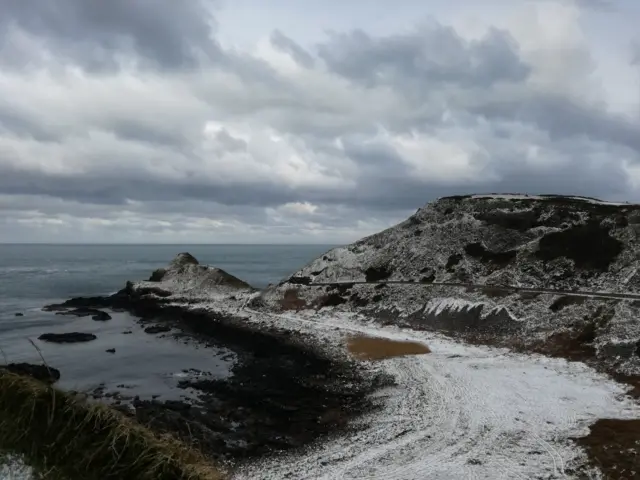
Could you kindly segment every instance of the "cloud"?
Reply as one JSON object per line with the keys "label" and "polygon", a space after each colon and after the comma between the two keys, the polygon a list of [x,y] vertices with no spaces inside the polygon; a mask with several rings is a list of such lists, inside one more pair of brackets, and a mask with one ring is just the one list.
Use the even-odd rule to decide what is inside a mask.
{"label": "cloud", "polygon": [[320,43],[298,42],[276,27],[252,49],[224,46],[216,39],[215,4],[202,0],[182,4],[166,1],[135,0],[110,2],[55,0],[32,10],[15,0],[7,0],[1,20],[0,99],[0,240],[222,242],[345,242],[386,227],[438,196],[471,192],[511,191],[583,194],[639,202],[637,167],[640,163],[640,118],[612,110],[613,100],[597,74],[598,58],[580,23],[585,11],[574,2],[541,2],[513,10],[515,14],[474,34],[432,18],[406,19],[413,26],[397,33],[378,34],[362,29],[329,33]]}
{"label": "cloud", "polygon": [[388,85],[415,93],[420,93],[442,85],[471,88],[487,88],[500,81],[523,81],[528,75],[529,69],[519,58],[516,44],[507,32],[492,28],[479,40],[470,41],[462,38],[452,27],[448,27],[431,20],[408,34],[374,38],[360,29],[344,34],[332,34],[327,42],[319,46],[319,55],[332,72],[368,87]]}
{"label": "cloud", "polygon": [[13,46],[3,54],[5,62],[19,67],[36,58],[42,59],[49,55],[54,56],[53,62],[71,62],[89,70],[112,70],[132,59],[140,66],[167,69],[194,67],[202,62],[215,60],[222,53],[212,39],[214,22],[210,11],[202,1],[198,0],[182,3],[166,0],[114,0],[107,2],[96,0],[52,0],[36,7],[20,0],[5,0],[3,4],[3,13],[0,23],[5,45]]}

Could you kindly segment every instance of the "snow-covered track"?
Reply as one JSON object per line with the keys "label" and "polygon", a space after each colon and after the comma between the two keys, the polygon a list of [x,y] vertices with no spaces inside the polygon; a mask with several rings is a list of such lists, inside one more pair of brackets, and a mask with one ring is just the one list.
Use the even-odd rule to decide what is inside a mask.
{"label": "snow-covered track", "polygon": [[[585,456],[569,438],[587,434],[587,427],[598,418],[635,418],[640,416],[640,408],[624,396],[624,388],[582,364],[538,356],[512,354],[500,349],[467,346],[434,334],[389,327],[382,328],[349,316],[304,312],[299,314],[271,315],[268,321],[316,335],[325,342],[343,343],[346,334],[358,333],[395,339],[423,342],[430,347],[432,354],[391,358],[375,364],[397,378],[397,386],[380,392],[382,411],[361,420],[362,431],[320,445],[302,455],[271,459],[238,472],[235,478],[358,479],[404,480],[419,479],[547,479],[574,478],[572,470],[585,462]],[[249,321],[266,321],[264,313],[247,311]]]}

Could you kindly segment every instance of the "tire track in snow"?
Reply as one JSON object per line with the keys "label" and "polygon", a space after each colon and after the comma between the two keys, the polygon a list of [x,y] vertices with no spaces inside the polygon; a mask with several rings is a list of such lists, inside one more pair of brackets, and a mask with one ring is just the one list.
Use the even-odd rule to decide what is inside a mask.
{"label": "tire track in snow", "polygon": [[367,427],[362,431],[321,444],[303,455],[263,461],[238,473],[236,479],[266,478],[407,480],[416,479],[458,479],[503,480],[521,478],[566,478],[564,462],[579,458],[580,452],[564,440],[577,434],[597,417],[627,418],[640,415],[638,408],[615,398],[623,391],[622,387],[596,374],[586,366],[543,357],[508,354],[503,350],[463,345],[429,333],[368,325],[357,322],[351,317],[312,313],[277,315],[245,310],[251,321],[267,321],[280,324],[287,323],[307,333],[313,333],[323,340],[344,345],[344,332],[427,343],[433,354],[387,359],[375,365],[396,377],[397,387],[385,389],[379,396],[384,405],[382,411],[361,419],[358,423]]}

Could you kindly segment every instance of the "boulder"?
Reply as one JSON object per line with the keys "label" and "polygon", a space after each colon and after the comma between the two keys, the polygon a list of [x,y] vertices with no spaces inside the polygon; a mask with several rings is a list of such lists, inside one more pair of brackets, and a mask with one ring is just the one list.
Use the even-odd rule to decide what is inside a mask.
{"label": "boulder", "polygon": [[150,326],[144,329],[145,333],[152,334],[169,332],[171,329],[171,327],[164,325],[153,325],[155,326]]}
{"label": "boulder", "polygon": [[107,321],[112,319],[112,318],[108,313],[101,311],[97,311],[97,313],[91,317],[95,321]]}
{"label": "boulder", "polygon": [[39,336],[38,339],[44,341],[55,343],[75,343],[92,341],[98,337],[95,335],[90,333],[74,332],[69,332],[67,333],[62,333],[58,334],[54,333],[46,333]]}
{"label": "boulder", "polygon": [[26,363],[12,363],[0,367],[16,374],[29,376],[46,383],[54,383],[60,379],[60,370],[44,365],[38,365]]}
{"label": "boulder", "polygon": [[152,272],[152,273],[149,279],[150,282],[158,282],[162,281],[167,271],[165,268],[159,268]]}

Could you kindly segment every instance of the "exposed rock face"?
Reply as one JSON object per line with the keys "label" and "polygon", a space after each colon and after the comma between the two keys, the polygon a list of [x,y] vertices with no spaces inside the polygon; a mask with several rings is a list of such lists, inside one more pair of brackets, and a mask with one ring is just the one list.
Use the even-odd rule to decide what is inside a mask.
{"label": "exposed rock face", "polygon": [[188,299],[192,301],[208,301],[218,295],[225,296],[236,292],[253,290],[250,285],[221,269],[199,264],[198,260],[190,254],[185,252],[177,255],[166,268],[155,270],[147,282],[130,283],[127,287],[130,293],[142,296],[159,297],[165,298],[170,296],[173,301]]}
{"label": "exposed rock face", "polygon": [[[608,299],[570,296],[572,291],[599,291],[623,293],[640,293],[640,205],[613,204],[587,198],[550,196],[493,195],[481,196],[447,197],[426,205],[407,220],[389,229],[346,246],[329,251],[280,284],[265,291],[252,305],[275,310],[328,307],[361,312],[381,322],[445,332],[470,340],[578,359],[592,359],[618,372],[640,373],[640,357],[632,346],[640,345],[640,302],[624,299]],[[504,286],[550,289],[569,294],[519,292]],[[395,282],[405,283],[385,286],[356,282]],[[338,291],[330,289],[332,282],[345,282]]]}
{"label": "exposed rock face", "polygon": [[512,284],[532,287],[577,288],[605,288],[612,291],[625,291],[634,287],[640,289],[640,275],[636,275],[639,225],[630,222],[629,217],[640,214],[640,206],[599,203],[594,200],[571,197],[528,197],[515,195],[487,197],[448,197],[427,205],[399,225],[344,247],[335,249],[317,259],[292,277],[301,285],[300,279],[309,279],[304,283],[361,280],[370,281],[420,279],[426,270],[432,273],[436,282],[456,281],[458,271],[465,270],[470,284],[499,284],[498,277],[507,270]]}

